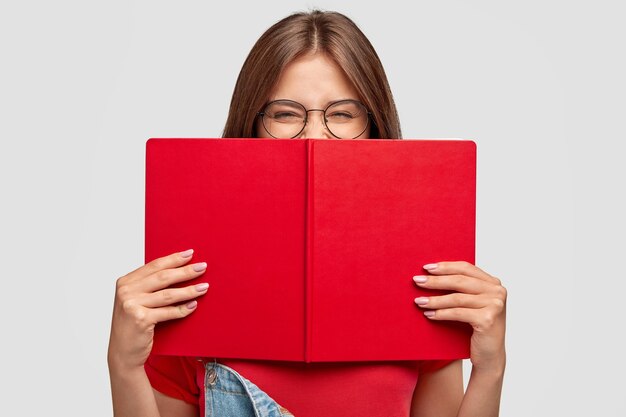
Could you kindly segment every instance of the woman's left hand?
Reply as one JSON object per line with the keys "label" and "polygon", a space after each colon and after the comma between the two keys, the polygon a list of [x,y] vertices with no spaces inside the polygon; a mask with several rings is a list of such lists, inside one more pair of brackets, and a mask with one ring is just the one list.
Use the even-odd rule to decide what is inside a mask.
{"label": "woman's left hand", "polygon": [[414,281],[419,287],[453,292],[445,295],[415,298],[415,303],[420,307],[426,309],[425,316],[432,320],[451,320],[469,323],[473,329],[471,340],[471,360],[475,369],[490,371],[503,371],[506,362],[504,341],[505,337],[506,305],[507,291],[502,285],[500,280],[488,274],[472,264],[465,262],[441,262],[436,264],[428,264],[423,267],[430,275],[415,276]]}

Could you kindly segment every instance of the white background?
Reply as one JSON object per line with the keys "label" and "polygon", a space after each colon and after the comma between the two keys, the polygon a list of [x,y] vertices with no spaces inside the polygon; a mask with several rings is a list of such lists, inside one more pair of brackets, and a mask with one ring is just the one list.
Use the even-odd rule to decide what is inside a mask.
{"label": "white background", "polygon": [[147,137],[218,137],[221,133],[236,76],[255,39],[272,23],[294,11],[316,7],[340,11],[354,19],[374,44],[385,66],[397,100],[405,137],[462,137],[477,140],[479,152],[477,264],[502,279],[509,290],[507,347],[509,358],[502,405],[502,416],[624,416],[626,412],[623,390],[624,356],[624,212],[626,83],[624,7],[617,1],[446,1],[428,2],[256,1],[252,2],[80,1],[2,1],[0,8],[0,255],[2,259],[0,371],[1,385],[0,415],[110,416],[111,412],[106,353],[115,278],[143,263],[143,149]]}

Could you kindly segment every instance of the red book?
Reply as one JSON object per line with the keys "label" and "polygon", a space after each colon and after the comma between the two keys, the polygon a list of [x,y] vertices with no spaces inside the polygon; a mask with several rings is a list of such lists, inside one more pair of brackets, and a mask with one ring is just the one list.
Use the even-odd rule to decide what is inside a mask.
{"label": "red book", "polygon": [[150,139],[147,143],[145,261],[190,248],[195,250],[193,262],[207,261],[207,272],[198,279],[184,283],[210,282],[208,293],[198,299],[197,311],[186,318],[157,325],[153,350],[154,354],[316,362],[341,361],[457,359],[469,357],[470,327],[462,323],[429,321],[412,301],[416,297],[436,293],[416,287],[411,277],[424,274],[423,264],[449,260],[475,261],[475,196],[476,148],[473,141],[452,140],[214,139]]}

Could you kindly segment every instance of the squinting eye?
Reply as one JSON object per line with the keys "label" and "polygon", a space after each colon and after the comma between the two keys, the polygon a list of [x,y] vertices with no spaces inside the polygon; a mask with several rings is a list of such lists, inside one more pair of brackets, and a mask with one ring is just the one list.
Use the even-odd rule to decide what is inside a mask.
{"label": "squinting eye", "polygon": [[301,119],[301,116],[291,112],[277,112],[272,115],[272,119],[282,120],[297,119]]}
{"label": "squinting eye", "polygon": [[335,112],[327,116],[328,118],[335,119],[351,119],[355,117],[351,114],[347,112]]}

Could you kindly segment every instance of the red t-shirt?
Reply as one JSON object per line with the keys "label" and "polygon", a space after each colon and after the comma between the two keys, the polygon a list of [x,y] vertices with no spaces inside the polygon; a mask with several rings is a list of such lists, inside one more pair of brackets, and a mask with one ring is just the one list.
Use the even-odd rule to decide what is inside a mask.
{"label": "red t-shirt", "polygon": [[[366,416],[409,417],[412,396],[419,373],[437,370],[451,361],[437,361],[421,362],[417,361],[338,363],[309,363],[223,359],[219,362],[234,369],[253,383],[297,417],[315,417],[326,416],[359,417]],[[148,377],[153,387],[159,392],[197,406],[204,417],[204,365],[194,358],[185,357],[151,356],[145,366]]]}

